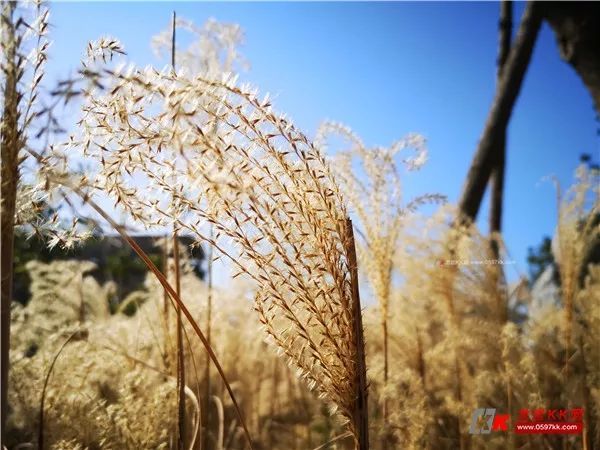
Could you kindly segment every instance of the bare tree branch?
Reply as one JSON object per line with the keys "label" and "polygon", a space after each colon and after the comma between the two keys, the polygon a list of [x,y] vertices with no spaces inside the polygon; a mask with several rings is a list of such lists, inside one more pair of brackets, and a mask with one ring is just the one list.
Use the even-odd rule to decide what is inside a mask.
{"label": "bare tree branch", "polygon": [[[489,220],[491,233],[500,233],[502,224],[503,200],[504,178],[506,154],[506,130],[503,131],[498,144],[498,150],[490,181],[491,185],[491,198],[490,215]],[[499,48],[497,81],[500,82],[507,59],[510,51],[512,30],[513,25],[512,20],[512,1],[508,0],[503,0],[501,6],[499,28]],[[492,249],[496,258],[499,254],[497,241],[492,240]]]}
{"label": "bare tree branch", "polygon": [[482,136],[470,167],[459,203],[459,210],[461,214],[461,219],[474,220],[477,215],[485,189],[494,165],[494,156],[498,154],[510,117],[521,87],[541,24],[541,16],[537,3],[531,1],[526,7],[515,43],[510,52],[497,87],[496,95],[491,108]]}

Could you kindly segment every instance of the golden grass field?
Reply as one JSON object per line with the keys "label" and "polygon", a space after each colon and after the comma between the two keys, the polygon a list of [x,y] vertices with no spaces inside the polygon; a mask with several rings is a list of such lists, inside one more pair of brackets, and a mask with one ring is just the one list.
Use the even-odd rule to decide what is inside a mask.
{"label": "golden grass field", "polygon": [[[313,138],[303,133],[256,88],[239,83],[234,73],[242,68],[239,27],[210,21],[200,27],[174,16],[174,24],[198,41],[188,49],[173,51],[171,29],[157,35],[151,45],[172,58],[172,66],[139,68],[129,62],[121,42],[109,37],[90,43],[77,76],[54,89],[55,104],[75,104],[76,116],[63,135],[53,133],[52,108],[40,109],[39,97],[48,50],[48,18],[43,5],[26,8],[2,2],[2,160],[3,196],[14,192],[14,202],[3,200],[2,240],[12,243],[13,226],[66,249],[103,233],[120,235],[149,269],[143,287],[115,301],[114,282],[99,283],[91,274],[95,263],[74,260],[32,261],[25,266],[31,280],[29,301],[9,305],[9,377],[5,437],[9,449],[324,449],[600,449],[600,265],[589,264],[588,253],[599,240],[598,172],[581,165],[572,186],[560,194],[553,246],[560,302],[537,300],[526,279],[508,283],[504,265],[480,262],[510,259],[499,234],[487,235],[465,220],[443,194],[427,192],[416,198],[403,197],[403,176],[424,166],[428,157],[425,137],[412,133],[385,147],[372,147],[342,123],[324,122]],[[572,435],[494,433],[470,434],[472,411],[489,407],[516,419],[523,408],[583,408],[584,432]],[[158,268],[132,238],[132,228],[159,235],[167,258]],[[189,236],[210,255],[204,281],[194,274],[187,249],[177,236]],[[232,280],[214,284],[213,257],[231,269]],[[71,207],[71,216],[47,214],[46,206],[59,203]]]}

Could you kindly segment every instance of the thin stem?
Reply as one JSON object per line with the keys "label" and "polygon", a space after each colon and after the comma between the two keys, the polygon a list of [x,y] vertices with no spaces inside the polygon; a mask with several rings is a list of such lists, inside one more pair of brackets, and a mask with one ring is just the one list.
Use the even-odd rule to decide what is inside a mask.
{"label": "thin stem", "polygon": [[[388,382],[389,373],[388,355],[389,357],[388,344],[388,324],[387,317],[384,316],[382,322],[383,346],[384,370],[383,376],[384,380],[383,387],[385,392]],[[388,441],[389,437],[388,432],[388,420],[389,422],[388,402],[387,398],[384,393],[383,406],[382,405],[383,416],[383,425],[384,427],[382,435],[382,450],[387,450],[388,446]]]}
{"label": "thin stem", "polygon": [[352,433],[345,433],[338,435],[329,440],[325,443],[313,449],[314,450],[322,450],[327,448],[332,444],[342,439],[353,436],[350,434]]}
{"label": "thin stem", "polygon": [[[179,450],[183,450],[185,443],[185,417],[186,413],[185,404],[185,364],[183,342],[183,327],[181,311],[181,307],[178,303],[177,308],[177,376],[178,400],[178,446]],[[181,296],[180,268],[179,245],[178,233],[176,227],[174,227],[173,234],[173,248],[175,283],[177,296]],[[174,72],[176,69],[176,12],[173,10],[172,19],[171,63]]]}
{"label": "thin stem", "polygon": [[[213,287],[213,247],[210,242],[208,246],[207,277],[208,284],[207,301],[206,332],[209,345],[211,342],[212,303]],[[211,389],[210,376],[210,358],[208,354],[205,369],[205,419],[206,427],[208,428],[210,421],[210,393]],[[214,239],[214,228],[211,223],[209,232],[211,243]],[[208,449],[208,433],[204,433],[204,448]]]}
{"label": "thin stem", "polygon": [[[178,445],[180,450],[184,450],[185,436],[185,417],[186,413],[185,406],[185,364],[183,342],[183,325],[180,305],[177,305],[177,376],[178,398]],[[180,268],[179,241],[177,231],[173,231],[173,238],[174,271],[175,279],[175,287],[177,295],[181,296]]]}
{"label": "thin stem", "polygon": [[60,355],[68,343],[81,333],[80,330],[76,330],[65,340],[53,358],[45,377],[41,395],[39,417],[40,425],[39,423],[38,440],[38,450],[44,450],[44,426],[45,406],[45,402],[47,387],[55,365]]}
{"label": "thin stem", "polygon": [[[168,265],[169,252],[168,245],[168,235],[165,235],[165,238],[163,248],[163,273],[168,279],[168,274],[169,270]],[[169,302],[168,297],[168,293],[164,290],[163,303],[163,311],[168,321]]]}

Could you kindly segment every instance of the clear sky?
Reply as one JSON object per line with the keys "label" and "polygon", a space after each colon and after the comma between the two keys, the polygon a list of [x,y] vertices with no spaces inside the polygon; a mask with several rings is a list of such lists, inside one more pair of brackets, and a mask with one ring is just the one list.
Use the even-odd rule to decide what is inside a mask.
{"label": "clear sky", "polygon": [[[121,39],[131,59],[140,65],[157,64],[150,47],[150,37],[167,27],[172,11],[199,24],[211,17],[224,22],[238,22],[245,31],[246,41],[241,50],[252,66],[241,78],[274,95],[274,108],[291,116],[299,127],[312,136],[321,120],[330,119],[349,124],[368,145],[387,145],[409,132],[420,132],[428,138],[430,157],[423,171],[406,176],[405,189],[408,198],[421,193],[443,193],[456,203],[494,94],[497,48],[498,2],[357,3],[281,3],[109,2],[75,3],[51,3],[52,47],[48,75],[50,80],[68,75],[77,68],[87,42],[107,34]],[[509,250],[520,271],[525,272],[527,247],[539,244],[543,235],[552,235],[556,220],[555,192],[551,184],[540,182],[544,176],[555,174],[564,186],[570,184],[581,153],[591,153],[596,161],[600,156],[599,125],[588,93],[570,66],[560,60],[552,31],[544,23],[509,129],[503,228]],[[487,201],[480,212],[482,230],[487,230]],[[515,22],[520,17],[524,4],[516,3]]]}

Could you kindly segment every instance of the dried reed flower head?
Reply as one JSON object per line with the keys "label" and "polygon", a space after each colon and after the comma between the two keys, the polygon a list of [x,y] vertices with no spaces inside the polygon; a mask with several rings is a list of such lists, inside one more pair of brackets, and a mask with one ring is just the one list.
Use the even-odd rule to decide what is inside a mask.
{"label": "dried reed flower head", "polygon": [[[62,195],[56,185],[49,184],[46,173],[47,164],[40,164],[31,157],[34,145],[47,146],[51,134],[62,129],[53,113],[54,105],[48,105],[48,98],[44,94],[43,80],[50,42],[47,36],[49,25],[49,9],[42,1],[28,2],[3,2],[1,11],[0,70],[4,76],[0,99],[5,107],[0,121],[3,144],[3,184],[10,183],[17,173],[16,185],[15,225],[22,227],[31,234],[35,234],[48,239],[50,246],[60,244],[65,247],[70,247],[78,240],[89,237],[88,229],[70,215],[68,220],[56,213],[64,208],[64,203],[55,202],[57,195],[62,200]],[[62,166],[63,178],[69,171],[63,160],[63,165],[52,168],[55,175]],[[53,164],[59,162],[58,152],[54,152]],[[9,212],[9,205],[2,205]],[[54,209],[55,213],[51,212],[49,206]]]}
{"label": "dried reed flower head", "polygon": [[124,55],[125,53],[123,46],[120,41],[115,38],[104,36],[97,40],[89,42],[86,51],[85,59],[81,61],[84,68],[88,63],[92,63],[101,59],[104,64],[112,60],[116,54]]}
{"label": "dried reed flower head", "polygon": [[[344,418],[351,421],[356,400],[360,345],[355,325],[361,313],[353,303],[349,254],[352,231],[348,224],[345,204],[334,177],[320,150],[285,117],[273,112],[268,96],[261,98],[249,86],[237,86],[234,78],[226,75],[216,79],[205,76],[190,77],[183,71],[128,68],[102,70],[104,90],[92,84],[84,90],[79,132],[60,151],[76,152],[99,170],[61,182],[92,195],[99,193],[106,195],[137,224],[150,228],[174,227],[212,245],[241,272],[257,282],[255,305],[269,338],[298,370],[298,374],[334,406]],[[212,240],[204,230],[207,223],[214,224],[216,237]],[[226,237],[230,242],[221,245],[221,237]]]}
{"label": "dried reed flower head", "polygon": [[47,58],[47,52],[50,44],[46,37],[48,28],[49,10],[39,2],[24,2],[18,5],[14,2],[3,2],[0,8],[0,73],[2,73],[2,84],[0,88],[0,99],[3,109],[0,121],[0,135],[2,136],[3,184],[10,183],[20,167],[26,163],[26,157],[22,150],[32,136],[34,119],[40,112],[39,92]]}
{"label": "dried reed flower head", "polygon": [[[396,252],[400,245],[401,229],[408,213],[413,212],[420,206],[427,203],[440,203],[445,201],[445,196],[437,194],[428,194],[420,196],[406,203],[402,195],[401,164],[409,171],[419,170],[427,160],[427,150],[424,137],[417,134],[410,134],[394,143],[389,147],[367,147],[359,137],[348,127],[337,122],[325,121],[319,128],[314,142],[325,148],[337,140],[342,140],[342,146],[335,153],[335,174],[352,209],[358,217],[357,225],[363,233],[364,242],[358,247],[362,267],[382,311],[382,318],[387,318]],[[416,155],[398,161],[398,154],[412,149]]]}
{"label": "dried reed flower head", "polygon": [[574,303],[579,290],[584,284],[584,280],[593,252],[600,242],[600,174],[597,169],[588,169],[584,164],[576,169],[576,181],[563,196],[560,190],[560,186],[556,180],[558,203],[558,221],[555,237],[552,244],[554,256],[558,266],[561,283],[561,292],[564,306],[565,316],[564,324],[566,345],[570,345]]}

